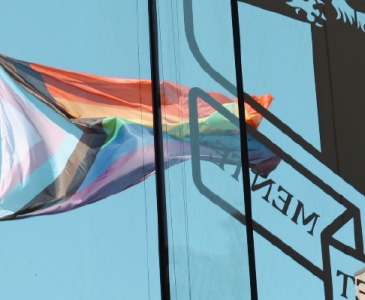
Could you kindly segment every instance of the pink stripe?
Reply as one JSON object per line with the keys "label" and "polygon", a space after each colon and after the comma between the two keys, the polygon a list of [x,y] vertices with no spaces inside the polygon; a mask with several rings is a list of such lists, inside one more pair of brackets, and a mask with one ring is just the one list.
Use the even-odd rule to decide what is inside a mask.
{"label": "pink stripe", "polygon": [[[16,186],[22,182],[36,169],[54,155],[64,140],[66,133],[62,130],[42,114],[30,104],[25,101],[17,94],[5,83],[0,78],[0,93],[1,101],[4,101],[8,103],[24,116],[30,124],[32,124],[35,130],[42,140],[31,148],[28,153],[21,162],[13,166],[3,178],[0,188],[0,197],[2,197]],[[7,153],[11,157],[12,153]],[[14,134],[9,132],[8,134]]]}

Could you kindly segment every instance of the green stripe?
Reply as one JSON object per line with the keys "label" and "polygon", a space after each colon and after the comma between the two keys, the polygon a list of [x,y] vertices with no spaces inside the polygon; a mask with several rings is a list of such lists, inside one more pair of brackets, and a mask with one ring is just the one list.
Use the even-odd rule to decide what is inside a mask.
{"label": "green stripe", "polygon": [[102,147],[103,148],[113,141],[117,136],[120,130],[124,125],[133,123],[135,122],[128,121],[128,120],[115,117],[111,117],[103,119],[102,124],[104,130],[107,135],[107,139]]}

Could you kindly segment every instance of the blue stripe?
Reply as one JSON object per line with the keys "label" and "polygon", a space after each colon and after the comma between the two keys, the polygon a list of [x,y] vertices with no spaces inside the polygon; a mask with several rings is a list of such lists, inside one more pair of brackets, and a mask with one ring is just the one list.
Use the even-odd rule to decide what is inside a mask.
{"label": "blue stripe", "polygon": [[97,156],[84,181],[77,191],[80,191],[85,187],[93,182],[105,172],[109,166],[116,162],[119,158],[128,154],[141,147],[152,144],[154,143],[153,132],[151,128],[142,125],[136,124],[126,124],[121,127],[118,133],[116,138],[110,143],[106,146],[101,149]]}

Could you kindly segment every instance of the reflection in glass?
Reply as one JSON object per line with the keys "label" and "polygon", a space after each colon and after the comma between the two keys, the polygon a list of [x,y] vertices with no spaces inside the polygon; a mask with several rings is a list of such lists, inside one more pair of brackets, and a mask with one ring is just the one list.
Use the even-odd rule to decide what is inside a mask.
{"label": "reflection in glass", "polygon": [[[337,169],[348,159],[338,150],[349,145],[336,146],[332,139],[339,138],[346,128],[333,126],[333,109],[327,104],[333,102],[331,92],[325,93],[327,85],[331,81],[327,64],[329,60],[325,32],[285,15],[285,11],[274,13],[264,6],[260,8],[241,3],[239,5],[243,78],[246,92],[259,94],[270,91],[275,99],[269,110],[262,108],[258,110],[264,117],[259,132],[247,125],[247,131],[282,160],[275,171],[265,178],[252,174],[251,184],[255,238],[255,248],[259,299],[292,299],[294,294],[296,299],[340,299],[344,297],[354,298],[353,274],[362,267],[365,262],[361,222],[362,218],[361,210],[364,206],[364,196],[354,188],[356,180],[346,182],[341,176],[349,174]],[[344,81],[338,83],[342,89],[347,91]],[[352,176],[346,176],[345,180],[350,180]],[[344,120],[343,113],[338,119]],[[356,168],[351,175],[356,175]]]}

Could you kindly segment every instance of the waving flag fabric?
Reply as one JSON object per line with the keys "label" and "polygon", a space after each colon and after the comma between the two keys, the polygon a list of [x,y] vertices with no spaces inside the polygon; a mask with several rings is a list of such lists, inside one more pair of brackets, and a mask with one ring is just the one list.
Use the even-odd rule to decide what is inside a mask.
{"label": "waving flag fabric", "polygon": [[[0,219],[11,219],[29,216],[60,213],[92,203],[124,190],[144,180],[155,171],[152,119],[151,81],[147,80],[109,78],[62,70],[16,60],[0,54],[0,132],[1,138]],[[164,136],[165,162],[166,167],[190,159],[189,102],[189,88],[168,82],[161,82]],[[239,140],[236,127],[204,102],[198,100],[199,133],[201,142],[200,151],[202,159],[212,159],[219,160],[215,146],[217,141],[223,141],[233,151],[239,151]],[[276,156],[254,139],[248,138],[250,164],[257,164]],[[237,115],[237,99],[232,100],[221,94],[208,93],[228,110]],[[257,129],[262,117],[250,107],[246,105],[246,122]],[[273,99],[270,95],[253,98],[267,109]]]}

